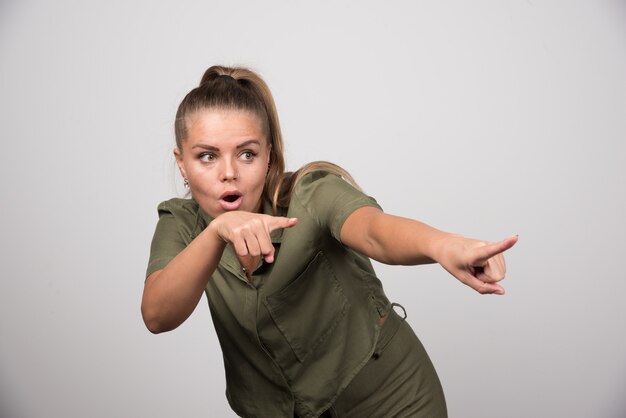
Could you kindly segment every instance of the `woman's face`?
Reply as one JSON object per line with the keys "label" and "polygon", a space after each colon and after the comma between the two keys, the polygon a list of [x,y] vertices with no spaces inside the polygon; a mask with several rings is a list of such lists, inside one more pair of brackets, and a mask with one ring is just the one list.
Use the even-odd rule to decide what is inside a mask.
{"label": "woman's face", "polygon": [[228,211],[237,210],[255,212],[259,210],[270,157],[267,139],[257,116],[247,111],[220,109],[208,109],[195,112],[186,118],[187,138],[183,142],[182,150],[177,149],[174,151],[181,174],[187,179],[193,197],[204,211],[213,218]]}

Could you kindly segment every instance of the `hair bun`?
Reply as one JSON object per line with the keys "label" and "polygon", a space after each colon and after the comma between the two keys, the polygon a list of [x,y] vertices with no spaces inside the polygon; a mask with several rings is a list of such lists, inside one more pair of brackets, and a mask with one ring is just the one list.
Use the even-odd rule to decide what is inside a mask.
{"label": "hair bun", "polygon": [[232,81],[236,82],[237,80],[229,74],[228,75],[229,69],[221,66],[213,66],[206,70],[202,77],[199,85],[201,86],[212,82],[219,79],[223,81]]}
{"label": "hair bun", "polygon": [[231,76],[227,74],[221,74],[223,75],[219,75],[216,79],[220,79],[229,82],[236,82],[237,80]]}

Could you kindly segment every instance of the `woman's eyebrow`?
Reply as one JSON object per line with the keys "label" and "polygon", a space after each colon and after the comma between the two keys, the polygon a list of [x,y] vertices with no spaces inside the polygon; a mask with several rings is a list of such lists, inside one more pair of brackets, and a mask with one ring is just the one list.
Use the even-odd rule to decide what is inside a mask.
{"label": "woman's eyebrow", "polygon": [[250,139],[252,140],[248,140],[236,146],[237,149],[243,148],[251,144],[255,144],[259,146],[260,146],[260,141],[259,141],[255,139]]}
{"label": "woman's eyebrow", "polygon": [[[219,148],[211,145],[205,144],[197,144],[191,147],[191,149],[200,148],[211,151],[219,151]],[[260,146],[260,141],[255,139],[251,139],[251,140],[244,141],[244,142],[236,146],[237,149],[243,148],[253,144]]]}
{"label": "woman's eyebrow", "polygon": [[191,149],[200,148],[205,149],[211,151],[219,151],[219,148],[214,146],[203,144],[196,144],[198,145],[194,145]]}

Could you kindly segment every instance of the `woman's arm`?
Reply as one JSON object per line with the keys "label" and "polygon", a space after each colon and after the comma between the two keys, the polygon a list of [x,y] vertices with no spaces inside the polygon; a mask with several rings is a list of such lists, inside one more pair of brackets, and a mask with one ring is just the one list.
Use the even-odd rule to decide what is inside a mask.
{"label": "woman's arm", "polygon": [[266,262],[273,262],[274,248],[271,242],[270,234],[274,229],[291,227],[297,223],[297,219],[277,217],[240,211],[226,213],[215,218],[203,232],[199,234],[196,238],[161,270],[155,271],[146,279],[141,306],[142,316],[147,327],[153,334],[173,330],[185,321],[191,314],[199,302],[207,283],[217,266],[227,243],[231,243],[239,256],[243,257],[248,255],[255,256],[264,255]]}
{"label": "woman's arm", "polygon": [[159,333],[173,330],[185,321],[197,306],[208,281],[217,266],[226,243],[211,228],[207,228],[161,270],[156,271],[149,275],[145,282],[141,308],[142,315],[147,328],[153,333]]}
{"label": "woman's arm", "polygon": [[460,281],[481,293],[504,294],[504,290],[497,282],[503,279],[506,271],[504,258],[501,253],[512,247],[517,242],[517,236],[513,236],[497,243],[491,243],[465,238],[459,235],[443,232],[418,221],[386,214],[376,207],[363,207],[352,213],[343,224],[340,236],[342,243],[382,263],[393,264],[412,265],[437,262]]}

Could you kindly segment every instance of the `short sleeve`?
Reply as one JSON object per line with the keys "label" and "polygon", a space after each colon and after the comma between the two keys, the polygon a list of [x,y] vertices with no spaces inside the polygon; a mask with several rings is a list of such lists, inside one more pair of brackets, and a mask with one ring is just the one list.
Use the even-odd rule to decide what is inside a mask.
{"label": "short sleeve", "polygon": [[335,239],[340,240],[341,229],[346,219],[357,209],[367,206],[380,207],[374,198],[365,194],[354,187],[338,175],[322,171],[316,171],[304,176],[294,190],[294,196],[310,215],[316,218],[321,227],[328,230]]}
{"label": "short sleeve", "polygon": [[146,278],[155,271],[162,269],[186,247],[193,237],[192,234],[197,217],[197,204],[189,199],[173,199],[162,203],[158,207],[159,219],[152,240],[148,265],[146,274]]}

